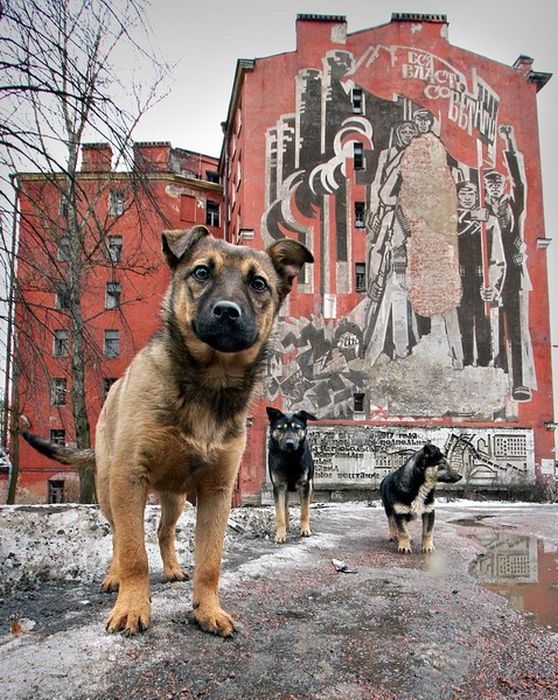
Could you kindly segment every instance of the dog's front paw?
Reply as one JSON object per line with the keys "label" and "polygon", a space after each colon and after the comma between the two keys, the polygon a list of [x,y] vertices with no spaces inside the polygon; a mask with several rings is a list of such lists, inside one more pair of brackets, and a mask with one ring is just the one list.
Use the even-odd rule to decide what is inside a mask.
{"label": "dog's front paw", "polygon": [[101,584],[101,589],[106,593],[114,592],[118,591],[119,587],[119,580],[117,575],[113,574],[109,570],[109,572]]}
{"label": "dog's front paw", "polygon": [[190,575],[188,571],[178,565],[175,567],[169,567],[164,569],[163,575],[162,579],[164,583],[171,582],[181,582],[190,580]]}
{"label": "dog's front paw", "polygon": [[410,543],[401,543],[401,541],[398,545],[398,553],[403,554],[411,554],[412,552],[411,546]]}
{"label": "dog's front paw", "polygon": [[287,537],[286,530],[282,529],[283,530],[277,530],[277,531],[274,538],[274,542],[277,543],[283,543],[286,541]]}
{"label": "dog's front paw", "polygon": [[110,633],[124,632],[125,636],[130,636],[147,629],[150,623],[150,611],[151,607],[148,594],[133,594],[123,595],[120,593],[115,605],[112,610],[107,621],[106,628]]}
{"label": "dog's front paw", "polygon": [[301,526],[300,531],[300,536],[303,537],[307,537],[311,536],[312,533],[309,525],[304,525],[306,526]]}
{"label": "dog's front paw", "polygon": [[231,616],[218,606],[205,606],[200,605],[194,607],[193,618],[202,630],[223,637],[228,637],[232,636],[236,629],[234,621]]}
{"label": "dog's front paw", "polygon": [[434,546],[432,542],[425,542],[422,544],[421,551],[423,553],[430,554],[434,552]]}

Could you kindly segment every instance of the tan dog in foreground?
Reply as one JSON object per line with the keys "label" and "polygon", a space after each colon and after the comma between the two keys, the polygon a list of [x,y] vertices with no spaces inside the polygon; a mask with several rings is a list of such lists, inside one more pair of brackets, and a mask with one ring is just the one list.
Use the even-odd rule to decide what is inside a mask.
{"label": "tan dog in foreground", "polygon": [[177,559],[174,542],[176,521],[183,509],[186,491],[197,491],[193,600],[194,618],[204,630],[226,637],[235,631],[234,621],[220,606],[218,592],[223,543],[233,488],[245,445],[245,421],[250,399],[265,356],[266,344],[280,306],[305,262],[313,262],[312,254],[296,241],[285,239],[273,243],[265,253],[213,239],[206,227],[198,226],[188,231],[163,232],[163,250],[174,275],[164,301],[162,330],[136,355],[123,377],[112,386],[98,420],[95,450],[81,450],[53,445],[23,430],[22,435],[37,449],[62,463],[96,467],[99,506],[112,526],[113,560],[102,586],[105,591],[118,590],[118,597],[106,623],[108,631],[132,634],[147,628],[150,622],[150,596],[147,558],[144,539],[144,510],[149,489],[159,493],[161,508],[158,536],[166,581],[188,579]]}

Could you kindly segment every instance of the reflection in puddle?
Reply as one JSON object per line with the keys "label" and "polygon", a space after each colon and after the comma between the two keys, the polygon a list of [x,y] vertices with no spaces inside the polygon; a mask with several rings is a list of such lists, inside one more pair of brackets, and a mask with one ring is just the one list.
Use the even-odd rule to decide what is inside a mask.
{"label": "reflection in puddle", "polygon": [[538,623],[558,631],[558,548],[536,538],[486,530],[475,534],[473,538],[487,549],[486,553],[478,556],[471,566],[470,570],[484,588],[504,595],[516,610],[534,613]]}

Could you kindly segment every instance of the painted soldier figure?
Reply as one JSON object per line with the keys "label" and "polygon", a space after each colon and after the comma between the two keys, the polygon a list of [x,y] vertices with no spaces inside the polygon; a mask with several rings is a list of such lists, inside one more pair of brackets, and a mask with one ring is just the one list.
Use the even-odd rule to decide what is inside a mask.
{"label": "painted soldier figure", "polygon": [[512,126],[502,125],[499,130],[506,143],[504,155],[511,182],[511,192],[505,193],[506,178],[494,169],[484,173],[486,207],[496,218],[500,228],[506,264],[506,274],[502,290],[502,299],[503,311],[500,322],[500,352],[496,362],[497,366],[502,367],[510,375],[512,386],[512,398],[517,401],[527,401],[531,399],[531,389],[534,385],[534,372],[530,350],[530,338],[528,326],[527,297],[530,286],[525,264],[525,245],[523,239],[523,219],[525,207],[525,187],[519,160],[513,141]]}

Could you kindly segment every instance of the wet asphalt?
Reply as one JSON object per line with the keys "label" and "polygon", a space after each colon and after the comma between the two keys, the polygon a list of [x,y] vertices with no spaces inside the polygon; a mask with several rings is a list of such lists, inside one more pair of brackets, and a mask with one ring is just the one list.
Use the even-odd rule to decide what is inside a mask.
{"label": "wet asphalt", "polygon": [[[288,542],[274,545],[272,508],[238,509],[232,513],[226,542],[221,585],[221,604],[235,619],[239,628],[234,638],[225,640],[203,633],[190,621],[191,583],[162,584],[157,573],[152,576],[153,619],[149,631],[132,639],[106,634],[103,626],[114,596],[100,593],[97,583],[83,580],[59,581],[51,571],[47,581],[23,584],[0,598],[0,697],[17,699],[188,698],[327,699],[558,698],[558,570],[558,505],[453,502],[437,499],[434,555],[417,552],[421,526],[413,524],[415,553],[401,556],[387,539],[386,519],[377,503],[315,504],[311,511],[312,537],[299,539],[296,529],[298,511],[294,509]],[[339,572],[331,560],[343,561],[353,573]]]}

